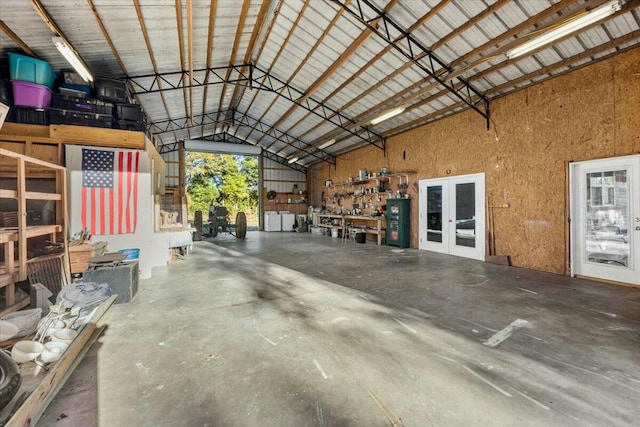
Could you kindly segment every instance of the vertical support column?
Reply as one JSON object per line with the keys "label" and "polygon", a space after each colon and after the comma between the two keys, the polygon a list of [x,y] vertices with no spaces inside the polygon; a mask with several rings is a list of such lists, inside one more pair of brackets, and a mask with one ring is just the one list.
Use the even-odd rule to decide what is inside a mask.
{"label": "vertical support column", "polygon": [[179,170],[178,174],[179,176],[179,180],[178,191],[180,196],[184,195],[186,194],[185,181],[185,155],[184,144],[182,141],[179,145],[179,151],[178,149],[179,157]]}
{"label": "vertical support column", "polygon": [[259,230],[264,231],[264,198],[267,194],[263,194],[266,189],[263,185],[264,179],[264,158],[262,152],[258,159],[259,163],[258,165],[259,167],[258,201],[259,205],[258,208]]}
{"label": "vertical support column", "polygon": [[71,283],[70,257],[68,247],[68,242],[71,236],[67,198],[68,191],[67,184],[67,170],[60,170],[59,173],[60,188],[57,193],[61,195],[61,218],[59,223],[62,227],[62,234],[63,238],[65,255],[63,259],[63,271],[66,279],[64,283]]}
{"label": "vertical support column", "polygon": [[15,276],[14,241],[9,241],[4,244],[5,262],[5,271],[9,274],[11,283],[6,286],[5,296],[6,300],[6,306],[9,307],[15,304]]}
{"label": "vertical support column", "polygon": [[27,277],[27,238],[26,234],[27,224],[26,193],[26,171],[24,158],[19,158],[17,161],[17,185],[18,207],[18,253],[19,281],[25,280]]}

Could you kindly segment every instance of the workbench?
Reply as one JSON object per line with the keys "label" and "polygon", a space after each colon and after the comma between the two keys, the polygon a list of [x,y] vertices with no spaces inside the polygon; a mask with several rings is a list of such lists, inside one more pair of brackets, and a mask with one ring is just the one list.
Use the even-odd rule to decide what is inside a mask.
{"label": "workbench", "polygon": [[[377,235],[377,241],[378,245],[382,245],[382,238],[386,232],[386,218],[382,216],[342,215],[334,214],[314,214],[318,221],[316,225],[322,228],[340,229],[344,236],[347,231],[348,222],[355,226],[362,225],[363,231],[369,234]],[[329,224],[322,224],[322,218],[328,218],[332,222]],[[368,225],[372,223],[374,225]]]}

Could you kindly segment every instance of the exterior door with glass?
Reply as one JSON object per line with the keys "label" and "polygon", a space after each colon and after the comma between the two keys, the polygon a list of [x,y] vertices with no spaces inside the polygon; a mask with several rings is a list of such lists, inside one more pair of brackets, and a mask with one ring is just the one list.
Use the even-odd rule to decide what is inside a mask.
{"label": "exterior door with glass", "polygon": [[628,156],[617,158],[575,163],[570,165],[571,189],[571,217],[572,275],[578,275],[640,285],[640,156]]}
{"label": "exterior door with glass", "polygon": [[485,236],[484,173],[446,178],[420,181],[420,240],[419,245],[420,249],[428,250],[476,259],[483,260],[485,251]]}

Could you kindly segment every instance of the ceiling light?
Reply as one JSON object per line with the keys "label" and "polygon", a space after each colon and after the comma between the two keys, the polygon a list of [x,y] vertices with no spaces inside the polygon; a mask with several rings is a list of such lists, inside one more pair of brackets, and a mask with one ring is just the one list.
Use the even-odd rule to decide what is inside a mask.
{"label": "ceiling light", "polygon": [[298,157],[294,157],[288,160],[289,165],[290,164],[295,162],[299,160],[299,158]]}
{"label": "ceiling light", "polygon": [[402,106],[389,111],[373,119],[370,123],[374,125],[400,114],[404,111],[406,107]]}
{"label": "ceiling light", "polygon": [[68,45],[61,37],[53,37],[52,40],[56,47],[65,58],[73,67],[80,76],[87,82],[92,82],[93,78],[90,72],[86,67],[83,62],[73,48]]}
{"label": "ceiling light", "polygon": [[572,19],[567,22],[528,41],[507,52],[506,55],[510,60],[535,50],[565,36],[575,32],[587,26],[603,19],[611,15],[620,10],[621,6],[619,0],[614,0],[592,10],[585,14]]}
{"label": "ceiling light", "polygon": [[319,146],[318,149],[323,149],[328,147],[335,143],[337,141],[334,139],[330,139],[332,140],[327,141]]}

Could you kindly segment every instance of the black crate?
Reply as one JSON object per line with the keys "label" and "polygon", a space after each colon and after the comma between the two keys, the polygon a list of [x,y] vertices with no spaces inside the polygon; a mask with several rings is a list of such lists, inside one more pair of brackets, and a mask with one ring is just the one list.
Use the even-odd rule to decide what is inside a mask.
{"label": "black crate", "polygon": [[8,106],[13,106],[13,94],[11,82],[7,80],[0,79],[0,102]]}
{"label": "black crate", "polygon": [[49,125],[49,115],[47,110],[40,109],[36,109],[31,107],[17,106],[11,106],[9,114],[6,120],[18,123],[28,124],[45,125]]}
{"label": "black crate", "polygon": [[143,120],[137,121],[122,120],[118,120],[117,123],[117,128],[122,130],[137,131],[145,131],[145,123]]}
{"label": "black crate", "polygon": [[115,106],[117,120],[122,120],[138,122],[143,120],[143,113],[142,109],[139,105],[135,104],[129,104],[117,103]]}
{"label": "black crate", "polygon": [[102,101],[96,99],[76,97],[65,94],[54,94],[52,100],[52,108],[54,108],[90,114],[99,114],[112,115],[115,106],[111,103]]}
{"label": "black crate", "polygon": [[97,78],[94,83],[96,96],[98,99],[106,102],[123,103],[127,102],[126,87],[125,82],[113,79]]}
{"label": "black crate", "polygon": [[98,114],[87,114],[79,112],[53,108],[50,111],[50,118],[51,124],[60,124],[99,127],[104,128],[111,128],[113,123],[112,115]]}

